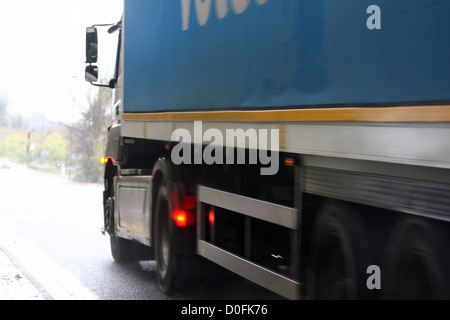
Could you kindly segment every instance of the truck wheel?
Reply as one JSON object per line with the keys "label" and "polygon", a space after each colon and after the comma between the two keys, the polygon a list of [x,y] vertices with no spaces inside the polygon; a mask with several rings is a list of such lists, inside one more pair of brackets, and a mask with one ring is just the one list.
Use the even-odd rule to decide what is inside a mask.
{"label": "truck wheel", "polygon": [[114,235],[114,201],[115,201],[113,197],[109,197],[106,201],[104,207],[104,228],[106,232],[110,235]]}
{"label": "truck wheel", "polygon": [[450,299],[450,277],[448,273],[448,267],[450,260],[448,253],[449,243],[448,235],[441,226],[419,218],[414,217],[403,220],[394,228],[385,257],[386,275],[384,285],[385,299]]}
{"label": "truck wheel", "polygon": [[105,229],[109,234],[110,238],[110,244],[111,252],[113,259],[117,262],[126,262],[130,260],[129,249],[130,249],[126,240],[115,236],[114,229],[114,197],[108,197],[105,203],[104,209]]}
{"label": "truck wheel", "polygon": [[146,260],[150,260],[154,259],[153,251],[150,247],[119,237],[115,235],[114,222],[114,209],[115,197],[110,197],[106,200],[104,208],[105,231],[107,231],[110,237],[110,247],[112,256],[115,262],[122,263],[133,261]]}
{"label": "truck wheel", "polygon": [[357,215],[344,205],[339,203],[329,203],[320,212],[314,227],[312,243],[312,264],[313,276],[309,281],[308,285],[312,299],[356,299],[360,298],[361,292],[361,283],[365,283],[362,271],[364,264],[362,261],[364,254],[362,251],[364,246],[367,242],[364,236],[362,223]]}
{"label": "truck wheel", "polygon": [[173,237],[170,214],[172,211],[172,204],[169,198],[169,192],[164,180],[159,188],[158,195],[156,202],[155,214],[154,243],[155,256],[157,268],[156,272],[157,276],[157,281],[160,288],[164,293],[168,294],[172,292],[174,288],[177,265],[180,259],[181,258],[174,254],[173,247]]}

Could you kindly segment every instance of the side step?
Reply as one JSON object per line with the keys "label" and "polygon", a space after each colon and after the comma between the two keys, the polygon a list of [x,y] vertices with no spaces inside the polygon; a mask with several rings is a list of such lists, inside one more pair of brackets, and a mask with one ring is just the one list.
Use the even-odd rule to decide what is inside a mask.
{"label": "side step", "polygon": [[[204,234],[205,227],[208,222],[205,212],[205,206],[210,205],[232,211],[248,217],[255,218],[274,224],[288,228],[293,235],[293,242],[296,238],[299,215],[295,209],[263,201],[202,186],[198,186],[198,192],[197,221],[199,222],[197,228],[197,253],[201,256],[255,283],[289,299],[300,299],[300,283],[296,280],[288,277],[275,271],[255,263],[246,258],[227,251],[206,240]],[[246,230],[246,237],[250,237],[250,230]],[[293,268],[298,270],[298,265],[294,265]],[[298,262],[295,258],[291,261]],[[297,254],[295,251],[291,254]]]}

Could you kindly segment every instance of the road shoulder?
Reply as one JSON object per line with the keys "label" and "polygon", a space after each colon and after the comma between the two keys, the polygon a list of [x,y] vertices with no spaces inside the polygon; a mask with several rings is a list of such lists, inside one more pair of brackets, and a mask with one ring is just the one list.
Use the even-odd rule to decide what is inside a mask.
{"label": "road shoulder", "polygon": [[4,252],[0,249],[0,300],[46,300],[40,292],[24,274],[24,273],[19,270]]}

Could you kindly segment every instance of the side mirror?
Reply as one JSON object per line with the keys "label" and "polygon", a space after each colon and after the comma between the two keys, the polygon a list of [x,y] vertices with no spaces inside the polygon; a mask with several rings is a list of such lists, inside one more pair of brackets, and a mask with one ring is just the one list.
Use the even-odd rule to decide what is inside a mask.
{"label": "side mirror", "polygon": [[95,63],[97,62],[98,54],[98,41],[97,28],[95,27],[89,27],[87,28],[86,29],[86,63]]}
{"label": "side mirror", "polygon": [[97,66],[89,65],[90,66],[86,66],[85,73],[85,80],[88,82],[97,82],[98,80],[98,68]]}

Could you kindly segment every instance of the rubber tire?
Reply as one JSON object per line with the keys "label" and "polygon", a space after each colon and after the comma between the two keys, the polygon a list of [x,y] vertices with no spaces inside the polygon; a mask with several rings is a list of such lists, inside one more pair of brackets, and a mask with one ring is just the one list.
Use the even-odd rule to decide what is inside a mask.
{"label": "rubber tire", "polygon": [[114,230],[114,197],[109,197],[105,204],[105,226],[106,230],[109,234],[110,238],[110,247],[112,256],[115,262],[120,263],[125,263],[133,261],[146,260],[153,260],[154,258],[153,252],[152,248],[136,242],[127,239],[121,238],[116,236]]}
{"label": "rubber tire", "polygon": [[120,263],[127,262],[131,260],[131,256],[130,254],[131,250],[130,245],[126,239],[118,238],[120,237],[115,236],[114,231],[114,197],[108,197],[105,203],[104,212],[105,216],[105,230],[109,233],[110,239],[110,247],[112,256],[115,261]]}
{"label": "rubber tire", "polygon": [[137,260],[139,259],[134,259],[131,253],[132,251],[131,245],[130,241],[113,235],[110,235],[110,241],[111,253],[115,262],[119,263],[123,263]]}
{"label": "rubber tire", "polygon": [[156,270],[157,282],[162,292],[169,294],[174,292],[176,285],[176,280],[180,280],[182,276],[180,270],[181,257],[174,254],[174,231],[175,227],[172,222],[170,212],[172,212],[173,206],[169,196],[170,194],[167,182],[163,180],[159,188],[156,203],[155,211],[154,248],[156,264]]}
{"label": "rubber tire", "polygon": [[114,235],[114,204],[115,200],[114,197],[108,197],[108,198],[105,203],[104,208],[104,224],[105,232],[106,232],[111,235]]}
{"label": "rubber tire", "polygon": [[308,294],[310,299],[327,300],[353,300],[362,298],[364,290],[363,283],[365,286],[365,268],[367,268],[364,250],[368,242],[366,238],[363,225],[358,216],[347,206],[338,202],[329,202],[320,211],[314,226],[312,244],[312,279],[310,279],[308,286]]}
{"label": "rubber tire", "polygon": [[433,222],[417,217],[408,217],[399,222],[392,232],[388,249],[385,256],[385,267],[384,298],[387,299],[404,300],[427,299],[436,300],[441,299],[450,300],[450,277],[448,273],[449,269],[450,258],[448,253],[449,243],[449,239],[448,232],[438,223]]}

